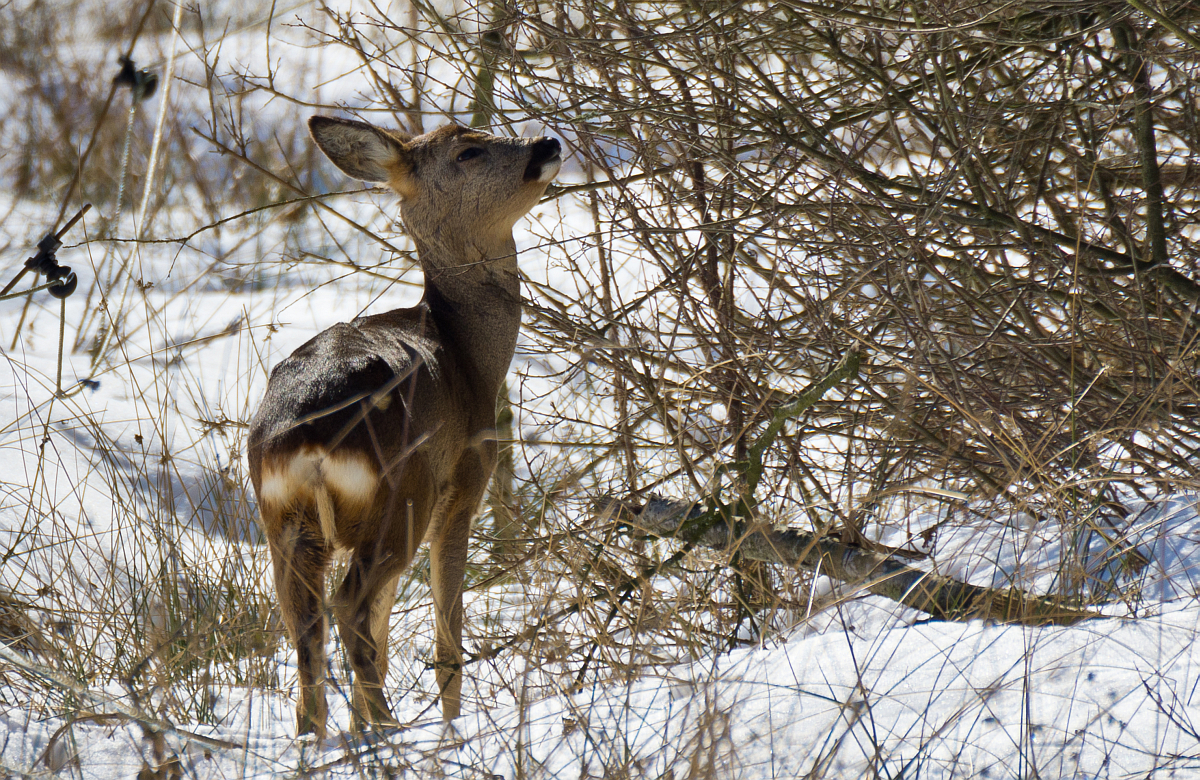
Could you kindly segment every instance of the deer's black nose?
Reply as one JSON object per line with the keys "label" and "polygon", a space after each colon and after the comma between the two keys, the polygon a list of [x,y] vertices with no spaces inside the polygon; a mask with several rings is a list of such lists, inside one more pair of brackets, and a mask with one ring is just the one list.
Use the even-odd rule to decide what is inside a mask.
{"label": "deer's black nose", "polygon": [[524,174],[525,181],[549,181],[557,172],[560,159],[561,146],[558,140],[553,138],[542,138],[532,144],[531,158]]}
{"label": "deer's black nose", "polygon": [[560,156],[561,148],[559,141],[554,138],[542,138],[533,144],[533,150],[531,163],[539,165],[554,159]]}

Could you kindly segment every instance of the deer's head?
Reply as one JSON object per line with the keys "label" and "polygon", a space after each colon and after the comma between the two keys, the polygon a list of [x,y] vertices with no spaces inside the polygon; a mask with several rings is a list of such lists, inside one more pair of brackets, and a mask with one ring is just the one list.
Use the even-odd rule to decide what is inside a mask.
{"label": "deer's head", "polygon": [[561,166],[560,143],[552,138],[521,139],[497,136],[452,125],[415,137],[352,120],[315,116],[309,120],[310,132],[319,147],[346,175],[369,182],[384,183],[401,197],[401,219],[418,245],[442,247],[456,255],[480,253],[490,257],[493,249],[509,244],[514,223],[535,205]]}

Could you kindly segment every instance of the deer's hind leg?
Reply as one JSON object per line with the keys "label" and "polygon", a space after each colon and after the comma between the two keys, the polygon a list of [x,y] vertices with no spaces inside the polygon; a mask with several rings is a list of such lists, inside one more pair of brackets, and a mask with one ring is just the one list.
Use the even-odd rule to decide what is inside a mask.
{"label": "deer's hind leg", "polygon": [[413,527],[407,504],[399,515],[392,510],[390,501],[385,509],[375,538],[363,541],[351,554],[346,575],[335,596],[335,613],[340,633],[354,676],[352,706],[352,729],[361,731],[367,724],[397,725],[383,691],[388,665],[388,628],[399,577],[409,562],[420,539],[412,534]]}
{"label": "deer's hind leg", "polygon": [[368,567],[352,560],[347,576],[338,592],[336,615],[340,633],[354,674],[352,702],[352,731],[363,731],[367,725],[398,725],[384,694],[384,685],[388,668],[388,629],[400,571],[383,575],[386,579],[372,576]]}
{"label": "deer's hind leg", "polygon": [[325,573],[330,557],[330,552],[320,531],[318,520],[302,507],[287,509],[277,518],[263,517],[271,550],[276,588],[286,629],[297,651],[297,666],[300,689],[297,710],[298,734],[312,733],[324,740],[328,713],[325,694],[327,628],[323,605]]}

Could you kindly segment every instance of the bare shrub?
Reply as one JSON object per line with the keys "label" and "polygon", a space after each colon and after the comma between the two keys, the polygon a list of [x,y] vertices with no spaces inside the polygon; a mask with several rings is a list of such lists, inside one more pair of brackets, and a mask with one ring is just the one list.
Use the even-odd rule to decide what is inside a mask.
{"label": "bare shrub", "polygon": [[[1197,63],[1191,6],[1176,2],[1157,19],[1106,3],[989,5],[864,3],[842,10],[809,4],[619,3],[465,5],[446,16],[425,8],[410,19],[341,16],[330,38],[371,63],[379,98],[365,110],[392,109],[403,124],[430,101],[463,115],[470,111],[472,77],[485,66],[494,73],[495,126],[540,122],[573,144],[582,179],[557,193],[593,211],[594,231],[589,237],[546,233],[578,288],[533,287],[526,321],[551,379],[582,394],[574,412],[546,418],[542,386],[526,368],[527,438],[516,447],[530,476],[517,501],[578,545],[579,594],[605,594],[579,651],[585,668],[607,654],[594,643],[620,623],[638,635],[637,559],[615,555],[613,529],[574,524],[590,496],[665,491],[705,497],[720,484],[737,493],[736,465],[775,406],[853,349],[866,354],[860,381],[840,387],[810,411],[771,449],[757,521],[808,524],[856,543],[933,550],[942,529],[990,518],[1025,518],[1079,553],[1064,560],[1053,588],[1067,597],[1108,598],[1133,578],[1147,557],[1125,538],[1129,502],[1195,486],[1196,410],[1196,265]],[[771,601],[772,578],[743,569],[701,589],[730,599],[712,638],[721,646]],[[610,660],[639,650],[631,638]]]}

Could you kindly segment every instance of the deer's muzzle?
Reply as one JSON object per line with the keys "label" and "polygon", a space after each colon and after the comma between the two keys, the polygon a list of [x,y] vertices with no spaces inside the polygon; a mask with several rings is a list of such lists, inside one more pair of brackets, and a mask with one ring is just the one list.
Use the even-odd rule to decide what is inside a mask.
{"label": "deer's muzzle", "polygon": [[559,141],[553,138],[541,138],[532,145],[532,155],[524,174],[524,181],[549,182],[557,173],[561,164],[561,147]]}

